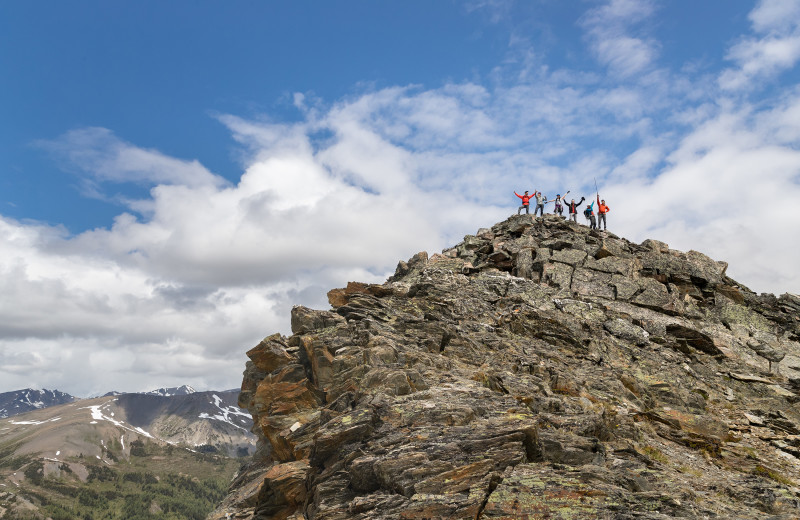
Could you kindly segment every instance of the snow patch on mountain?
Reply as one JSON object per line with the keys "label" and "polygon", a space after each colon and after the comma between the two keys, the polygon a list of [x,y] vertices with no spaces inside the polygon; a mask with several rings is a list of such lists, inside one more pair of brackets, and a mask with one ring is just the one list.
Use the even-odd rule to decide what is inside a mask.
{"label": "snow patch on mountain", "polygon": [[[200,413],[199,418],[217,420],[227,423],[239,429],[246,430],[245,428],[235,422],[237,420],[246,425],[251,416],[239,408],[234,406],[224,406],[222,398],[215,394],[211,395],[215,402],[209,402],[209,404],[216,406],[220,413],[212,415],[205,413]],[[241,416],[246,418],[245,420],[234,416]]]}
{"label": "snow patch on mountain", "polygon": [[20,425],[39,425],[44,424],[49,422],[53,422],[57,421],[61,419],[61,417],[56,417],[51,419],[43,421],[15,421],[11,420],[10,422],[11,424]]}
{"label": "snow patch on mountain", "polygon": [[113,400],[103,404],[86,407],[79,409],[90,409],[93,421],[89,424],[95,424],[99,421],[105,421],[110,422],[116,426],[129,431],[143,435],[149,438],[155,438],[153,435],[139,427],[134,428],[125,424],[121,421],[114,419],[114,412],[109,412],[109,415],[105,415],[102,409],[109,407]]}
{"label": "snow patch on mountain", "polygon": [[55,405],[64,404],[76,400],[73,396],[57,390],[48,390],[25,389],[10,392],[0,393],[0,418],[4,418]]}
{"label": "snow patch on mountain", "polygon": [[165,388],[161,388],[147,392],[144,392],[145,395],[154,395],[166,397],[181,395],[189,395],[195,393],[195,389],[187,385],[183,385],[179,387]]}

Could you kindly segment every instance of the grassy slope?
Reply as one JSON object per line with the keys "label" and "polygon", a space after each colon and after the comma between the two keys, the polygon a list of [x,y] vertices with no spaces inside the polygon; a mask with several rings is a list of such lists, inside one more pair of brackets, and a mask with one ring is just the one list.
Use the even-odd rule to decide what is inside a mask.
{"label": "grassy slope", "polygon": [[239,466],[240,461],[214,454],[194,453],[182,448],[154,444],[137,444],[128,459],[115,457],[113,445],[105,455],[105,461],[92,457],[72,457],[56,463],[33,455],[15,456],[13,439],[0,445],[0,485],[0,514],[0,519],[34,519],[50,517],[54,520],[79,519],[93,520],[108,519],[203,519],[223,497],[230,481]]}

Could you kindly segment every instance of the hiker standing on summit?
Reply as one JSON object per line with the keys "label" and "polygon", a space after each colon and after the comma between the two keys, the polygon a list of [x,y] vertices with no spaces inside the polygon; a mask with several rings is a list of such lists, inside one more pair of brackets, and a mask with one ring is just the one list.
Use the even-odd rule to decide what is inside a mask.
{"label": "hiker standing on summit", "polygon": [[589,224],[590,229],[597,229],[596,220],[593,210],[594,204],[594,200],[592,203],[588,205],[584,211],[584,214]]}
{"label": "hiker standing on summit", "polygon": [[597,229],[599,229],[601,221],[603,225],[604,232],[607,228],[606,214],[611,210],[605,203],[605,199],[601,200],[598,193],[597,197],[598,207],[598,218]]}
{"label": "hiker standing on summit", "polygon": [[514,190],[514,194],[522,200],[522,205],[518,209],[518,216],[524,207],[526,214],[529,214],[529,202],[531,197],[526,189],[523,196],[518,194]]}
{"label": "hiker standing on summit", "polygon": [[540,192],[535,192],[536,203],[537,203],[534,213],[534,217],[538,211],[543,218],[544,207],[547,202],[547,197]]}
{"label": "hiker standing on summit", "polygon": [[563,205],[564,199],[562,199],[561,195],[557,194],[555,201],[553,215],[557,214],[561,216],[563,219]]}
{"label": "hiker standing on summit", "polygon": [[577,208],[585,201],[585,197],[581,197],[581,199],[577,204],[573,198],[568,205],[569,215],[570,219],[577,224]]}

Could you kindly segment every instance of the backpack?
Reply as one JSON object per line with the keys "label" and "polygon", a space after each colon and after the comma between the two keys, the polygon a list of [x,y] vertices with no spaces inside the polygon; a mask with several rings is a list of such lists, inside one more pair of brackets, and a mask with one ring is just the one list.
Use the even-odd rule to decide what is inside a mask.
{"label": "backpack", "polygon": [[583,212],[586,218],[588,219],[590,218],[592,214],[592,210],[591,209],[587,207]]}

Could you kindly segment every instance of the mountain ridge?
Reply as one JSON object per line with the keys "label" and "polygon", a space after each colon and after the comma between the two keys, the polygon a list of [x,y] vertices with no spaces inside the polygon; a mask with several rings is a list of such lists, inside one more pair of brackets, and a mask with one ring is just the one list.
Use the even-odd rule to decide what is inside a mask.
{"label": "mountain ridge", "polygon": [[[189,385],[183,385],[179,387],[165,387],[143,392],[127,392],[109,391],[101,396],[83,397],[77,397],[56,389],[52,390],[27,388],[0,393],[0,419],[5,418],[35,410],[80,400],[91,399],[98,397],[109,397],[130,394],[152,395],[168,397],[182,395],[189,395],[197,391]],[[238,392],[238,389],[229,389],[227,390],[209,390],[204,392],[212,392],[223,393]]]}
{"label": "mountain ridge", "polygon": [[28,388],[19,390],[0,393],[0,419],[5,418],[50,406],[71,402],[79,399],[59,390],[37,389]]}
{"label": "mountain ridge", "polygon": [[611,233],[592,230],[551,215],[538,218],[522,214],[481,230],[439,254],[420,253],[401,263],[385,284],[352,283],[328,293],[331,310],[292,308],[292,335],[272,334],[249,351],[239,402],[251,412],[259,442],[251,464],[241,472],[228,497],[209,518],[363,519],[666,518],[797,518],[800,513],[800,415],[794,405],[800,398],[800,296],[756,294],[726,275],[727,265],[696,251],[680,252],[654,239],[635,244]]}

